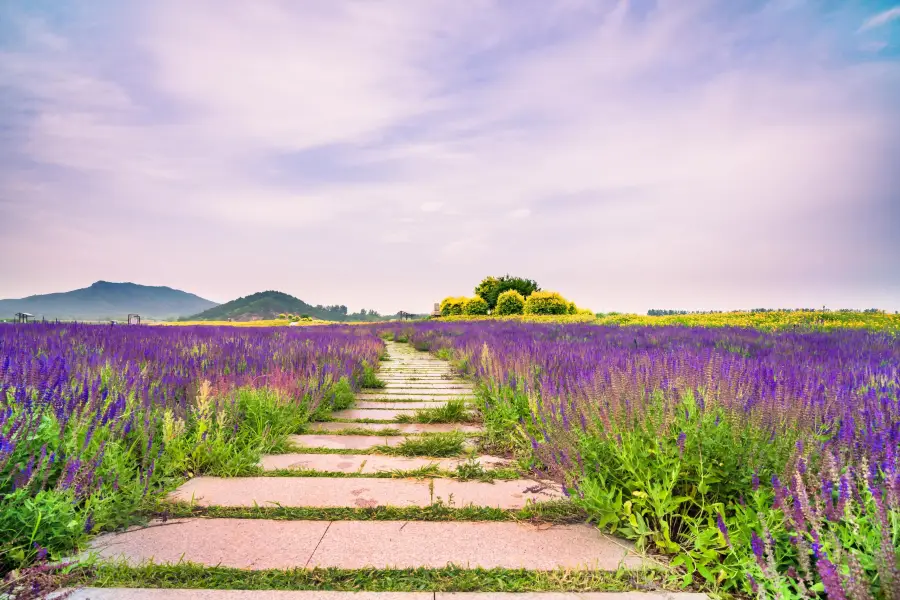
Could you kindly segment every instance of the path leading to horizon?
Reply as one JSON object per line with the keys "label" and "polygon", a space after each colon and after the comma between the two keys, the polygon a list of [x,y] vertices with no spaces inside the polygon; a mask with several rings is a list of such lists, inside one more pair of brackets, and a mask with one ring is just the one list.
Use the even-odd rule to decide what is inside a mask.
{"label": "path leading to horizon", "polygon": [[[456,467],[487,471],[510,468],[504,459],[475,452],[463,457],[396,456],[390,451],[407,440],[421,440],[435,433],[459,432],[473,450],[482,427],[469,423],[398,423],[395,419],[415,416],[418,409],[445,406],[450,400],[474,401],[472,384],[456,375],[449,364],[406,344],[387,342],[388,360],[381,363],[379,376],[387,386],[358,394],[355,407],[333,413],[333,421],[312,424],[311,432],[293,437],[297,451],[264,457],[260,464],[268,476],[224,478],[196,477],[173,492],[170,499],[204,508],[210,516],[175,519],[96,538],[92,548],[103,558],[125,561],[131,565],[187,562],[249,570],[334,568],[359,569],[475,567],[548,571],[557,569],[610,571],[639,568],[646,563],[624,543],[603,534],[593,525],[519,522],[515,520],[432,520],[424,514],[433,507],[514,510],[546,502],[566,502],[557,485],[530,479],[461,480]],[[84,600],[184,598],[231,599],[333,600],[351,592],[110,589],[80,589],[73,598]],[[444,593],[366,592],[366,600],[437,600]],[[604,594],[597,596],[647,599],[704,596],[662,593]],[[404,511],[400,520],[378,520],[365,511],[379,506]],[[564,600],[567,596],[589,598],[595,594],[527,593],[528,600]],[[453,594],[459,600],[487,599],[486,595]],[[267,510],[281,511],[260,517],[252,511]]]}

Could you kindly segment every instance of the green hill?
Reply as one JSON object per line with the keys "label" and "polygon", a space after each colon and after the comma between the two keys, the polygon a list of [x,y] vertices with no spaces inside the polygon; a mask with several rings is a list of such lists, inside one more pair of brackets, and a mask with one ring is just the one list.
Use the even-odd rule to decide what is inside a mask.
{"label": "green hill", "polygon": [[270,290],[239,298],[180,320],[189,321],[246,321],[276,319],[282,314],[305,315],[318,319],[329,321],[374,321],[392,318],[390,316],[383,316],[375,311],[368,311],[364,309],[357,313],[348,314],[348,308],[343,305],[324,306],[320,305],[314,306],[286,293]]}
{"label": "green hill", "polygon": [[177,318],[215,307],[216,303],[186,292],[162,286],[146,286],[128,282],[120,283],[98,281],[88,287],[67,292],[30,296],[25,298],[0,300],[0,319],[10,319],[18,312],[32,313],[36,318],[90,320],[123,319],[130,313],[140,314],[142,318],[160,320]]}

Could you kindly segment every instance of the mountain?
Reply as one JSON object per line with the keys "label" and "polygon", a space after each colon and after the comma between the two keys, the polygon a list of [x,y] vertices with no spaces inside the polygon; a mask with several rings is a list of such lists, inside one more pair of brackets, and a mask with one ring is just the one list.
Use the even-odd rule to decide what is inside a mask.
{"label": "mountain", "polygon": [[319,305],[314,306],[286,293],[270,290],[239,298],[183,319],[189,321],[245,321],[275,319],[282,314],[305,315],[318,319],[330,321],[374,321],[392,318],[380,315],[375,311],[368,311],[364,309],[357,313],[349,314],[346,306],[342,305],[325,306]]}
{"label": "mountain", "polygon": [[281,314],[307,315],[318,319],[339,321],[347,319],[346,306],[335,306],[331,307],[313,306],[295,297],[285,293],[276,291],[264,291],[224,303],[184,319],[192,321],[225,321],[229,320],[240,321],[275,319]]}
{"label": "mountain", "polygon": [[133,283],[118,283],[98,281],[88,287],[67,292],[30,296],[25,298],[0,300],[0,319],[11,318],[18,312],[32,313],[36,318],[90,320],[123,319],[130,313],[135,313],[146,319],[171,319],[199,312],[217,306],[215,303],[186,292],[162,286],[146,286]]}

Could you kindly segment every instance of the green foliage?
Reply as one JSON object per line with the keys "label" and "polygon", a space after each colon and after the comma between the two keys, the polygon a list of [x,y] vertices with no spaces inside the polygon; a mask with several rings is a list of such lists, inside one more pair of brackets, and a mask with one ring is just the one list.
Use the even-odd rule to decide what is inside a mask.
{"label": "green foliage", "polygon": [[448,316],[463,315],[463,308],[468,298],[464,297],[447,297],[441,302],[440,307],[441,316]]}
{"label": "green foliage", "polygon": [[475,297],[467,299],[463,305],[463,314],[468,315],[487,315],[489,308],[488,304],[484,299],[479,296],[475,296]]}
{"label": "green foliage", "polygon": [[514,315],[523,314],[524,310],[525,302],[524,296],[516,290],[507,290],[499,294],[493,314],[500,315]]}
{"label": "green foliage", "polygon": [[432,408],[419,409],[412,416],[404,415],[397,417],[396,422],[401,423],[419,423],[423,424],[442,423],[465,423],[472,422],[473,417],[469,411],[466,402],[460,399],[454,399],[448,401],[443,405]]}
{"label": "green foliage", "polygon": [[360,385],[364,388],[380,389],[386,387],[386,383],[378,378],[373,367],[367,364],[363,366],[363,373]]}
{"label": "green foliage", "polygon": [[637,586],[641,589],[658,589],[660,582],[659,571],[624,569],[614,571],[562,569],[550,571],[499,568],[485,569],[451,565],[439,568],[386,569],[374,568],[352,569],[324,568],[309,568],[254,570],[208,566],[184,562],[170,565],[149,564],[140,566],[129,566],[123,563],[106,563],[81,572],[80,584],[102,587],[261,590],[307,590],[418,592],[519,592],[558,591],[603,592],[632,590]]}
{"label": "green foliage", "polygon": [[537,291],[532,294],[526,299],[524,307],[524,314],[541,315],[561,315],[569,313],[569,302],[556,292],[551,292]]}
{"label": "green foliage", "polygon": [[492,310],[496,307],[500,294],[508,290],[514,290],[519,292],[522,296],[526,298],[534,292],[539,291],[541,287],[533,280],[507,275],[498,278],[490,276],[485,278],[475,289],[476,295],[481,297],[487,302],[490,309]]}
{"label": "green foliage", "polygon": [[403,456],[447,457],[458,456],[463,453],[463,445],[465,441],[465,435],[457,431],[452,432],[428,433],[409,437],[401,444],[395,447],[381,446],[376,448],[381,453]]}

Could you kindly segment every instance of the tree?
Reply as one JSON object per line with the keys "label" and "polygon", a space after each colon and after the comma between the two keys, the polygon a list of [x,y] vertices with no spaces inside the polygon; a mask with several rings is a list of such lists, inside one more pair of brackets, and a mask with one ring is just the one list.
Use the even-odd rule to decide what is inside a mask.
{"label": "tree", "polygon": [[525,298],[529,297],[533,292],[541,290],[536,281],[529,279],[507,275],[498,278],[491,276],[485,278],[475,289],[475,293],[486,301],[491,311],[496,307],[498,298],[501,293],[510,290],[514,290],[518,292]]}

